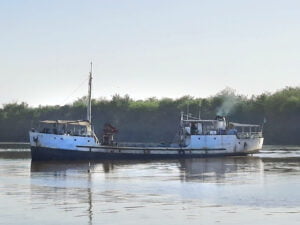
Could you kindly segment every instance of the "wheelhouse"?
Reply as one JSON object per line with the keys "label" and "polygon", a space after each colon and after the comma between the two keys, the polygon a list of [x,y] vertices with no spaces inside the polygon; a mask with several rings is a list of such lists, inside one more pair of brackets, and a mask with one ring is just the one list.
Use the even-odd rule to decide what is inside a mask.
{"label": "wheelhouse", "polygon": [[40,122],[37,130],[32,129],[35,132],[43,133],[60,135],[81,136],[89,137],[90,136],[94,136],[94,133],[92,129],[91,125],[89,121],[81,120],[45,120]]}
{"label": "wheelhouse", "polygon": [[262,137],[262,126],[254,124],[247,124],[235,123],[226,121],[226,117],[218,116],[213,120],[204,120],[190,116],[182,114],[181,119],[181,125],[182,135],[186,136],[197,135],[235,135],[239,138]]}

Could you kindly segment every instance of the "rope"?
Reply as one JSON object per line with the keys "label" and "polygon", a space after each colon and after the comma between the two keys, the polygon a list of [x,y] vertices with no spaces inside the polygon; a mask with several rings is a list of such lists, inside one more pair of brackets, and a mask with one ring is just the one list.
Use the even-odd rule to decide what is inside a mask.
{"label": "rope", "polygon": [[81,87],[88,79],[86,76],[85,79],[72,91],[70,95],[63,100],[61,105],[65,105],[66,101]]}

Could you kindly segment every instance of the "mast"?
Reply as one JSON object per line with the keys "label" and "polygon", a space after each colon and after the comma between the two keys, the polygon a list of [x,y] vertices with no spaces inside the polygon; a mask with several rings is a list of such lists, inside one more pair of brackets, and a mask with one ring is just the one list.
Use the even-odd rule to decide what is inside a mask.
{"label": "mast", "polygon": [[201,102],[199,102],[199,109],[198,118],[200,121],[201,117]]}
{"label": "mast", "polygon": [[88,94],[87,112],[87,119],[90,123],[90,125],[92,121],[91,120],[91,97],[92,81],[92,63],[91,61],[90,66],[91,66],[89,75],[89,79]]}

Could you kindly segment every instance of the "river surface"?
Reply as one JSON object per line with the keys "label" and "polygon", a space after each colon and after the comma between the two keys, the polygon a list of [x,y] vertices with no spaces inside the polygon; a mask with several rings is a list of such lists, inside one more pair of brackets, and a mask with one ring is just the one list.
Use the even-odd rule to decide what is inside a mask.
{"label": "river surface", "polygon": [[252,156],[218,158],[153,161],[99,161],[90,163],[86,161],[66,162],[31,162],[29,149],[18,149],[0,148],[0,224],[6,225],[13,224],[49,225],[56,224],[106,224],[129,224],[161,224],[165,225],[198,224],[252,224],[259,225],[300,224],[300,147],[276,146],[265,146],[261,152]]}

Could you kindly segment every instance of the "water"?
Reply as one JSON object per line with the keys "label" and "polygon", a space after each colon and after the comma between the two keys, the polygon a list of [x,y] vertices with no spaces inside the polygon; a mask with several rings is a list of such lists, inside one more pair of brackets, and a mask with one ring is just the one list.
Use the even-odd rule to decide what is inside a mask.
{"label": "water", "polygon": [[106,224],[164,224],[168,225],[185,224],[273,224],[299,224],[300,218],[300,147],[274,146],[265,146],[261,153],[254,156],[160,161],[102,161],[92,162],[90,166],[88,162],[31,162],[29,149],[0,149],[0,224]]}

